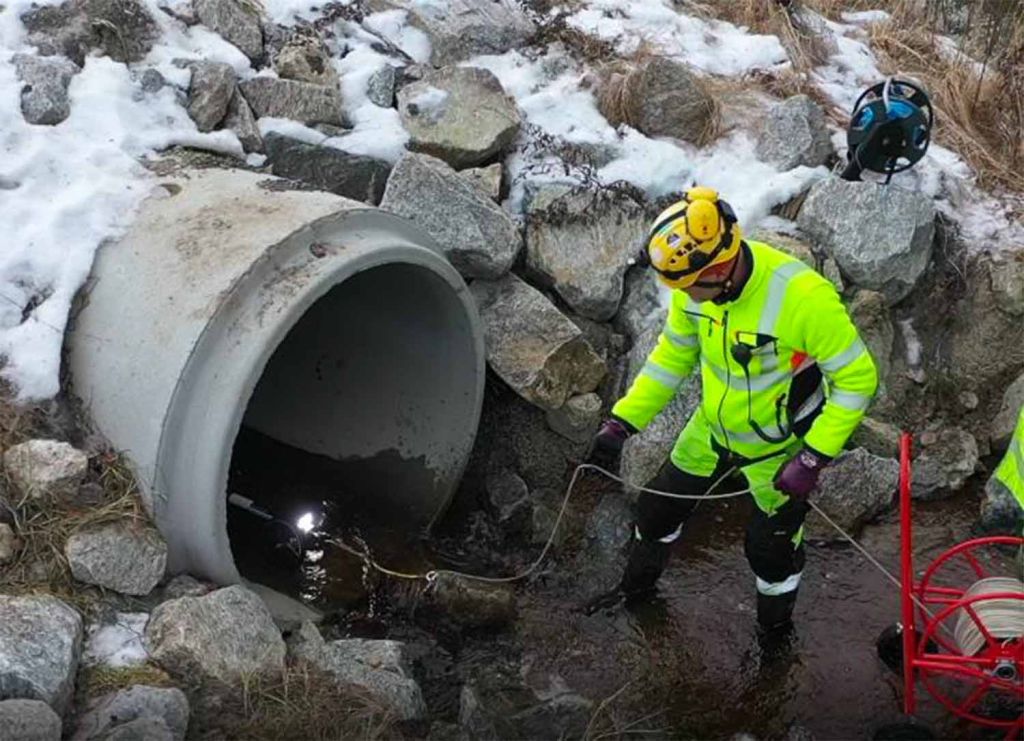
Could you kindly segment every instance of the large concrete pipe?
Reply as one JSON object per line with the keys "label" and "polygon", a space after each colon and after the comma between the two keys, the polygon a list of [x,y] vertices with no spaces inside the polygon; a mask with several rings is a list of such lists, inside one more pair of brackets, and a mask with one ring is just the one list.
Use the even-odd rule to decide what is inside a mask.
{"label": "large concrete pipe", "polygon": [[482,399],[485,361],[477,312],[464,283],[432,242],[411,223],[380,210],[329,194],[284,189],[282,181],[243,171],[210,169],[183,172],[164,179],[159,197],[148,198],[127,234],[99,250],[82,308],[73,321],[68,340],[72,386],[102,433],[126,454],[138,476],[147,505],[170,547],[169,568],[229,584],[241,579],[226,528],[228,466],[242,423],[283,444],[341,461],[370,460],[379,455],[416,464],[399,480],[372,466],[357,469],[362,477],[381,477],[371,488],[392,522],[407,528],[425,528],[443,511],[461,475],[475,437]]}

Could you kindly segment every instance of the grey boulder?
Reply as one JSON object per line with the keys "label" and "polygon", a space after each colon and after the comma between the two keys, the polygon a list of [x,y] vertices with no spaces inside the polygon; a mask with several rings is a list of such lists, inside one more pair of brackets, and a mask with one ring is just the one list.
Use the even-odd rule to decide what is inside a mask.
{"label": "grey boulder", "polygon": [[263,57],[264,49],[260,20],[255,3],[244,3],[237,0],[196,0],[194,4],[195,10],[200,22],[242,51],[251,61],[257,62]]}
{"label": "grey boulder", "polygon": [[115,727],[102,737],[102,741],[181,741],[180,737],[171,730],[162,720],[155,718],[138,718]]}
{"label": "grey boulder", "polygon": [[144,4],[138,0],[86,0],[85,7],[91,26],[100,46],[110,58],[117,62],[128,63],[141,61],[149,52],[160,34],[160,29]]}
{"label": "grey boulder", "polygon": [[490,507],[503,525],[524,525],[529,512],[529,490],[527,484],[516,472],[506,468],[502,468],[488,474],[485,479],[484,487]]}
{"label": "grey boulder", "polygon": [[607,372],[605,364],[583,337],[581,331],[538,291],[514,275],[509,274],[496,281],[475,281],[470,287],[483,323],[488,362],[493,370],[520,396],[543,409],[552,410],[560,408],[570,396],[593,391]]}
{"label": "grey boulder", "polygon": [[1006,388],[998,413],[992,421],[991,430],[991,438],[993,446],[998,450],[1004,450],[1008,446],[1016,427],[1020,411],[1024,404],[1024,372]]}
{"label": "grey boulder", "polygon": [[439,610],[455,623],[463,627],[500,627],[514,621],[516,614],[516,604],[514,595],[507,584],[489,584],[445,573],[438,576],[428,599],[430,605]]}
{"label": "grey boulder", "polygon": [[585,525],[584,533],[571,578],[573,586],[583,595],[592,596],[605,592],[615,587],[621,579],[628,556],[629,545],[632,539],[634,515],[628,495],[617,489],[604,494]]}
{"label": "grey boulder", "polygon": [[613,323],[615,327],[635,341],[647,330],[656,325],[660,325],[664,322],[667,308],[662,302],[657,280],[650,270],[637,267],[626,271],[623,286],[623,297]]}
{"label": "grey boulder", "polygon": [[73,497],[86,474],[88,467],[88,459],[85,454],[66,443],[52,440],[35,439],[13,446],[3,454],[4,467],[14,486],[22,495],[34,498],[51,497],[65,499]]}
{"label": "grey boulder", "polygon": [[379,107],[390,108],[394,106],[397,75],[395,67],[390,64],[386,64],[372,74],[367,83],[367,96],[370,101]]}
{"label": "grey boulder", "polygon": [[279,51],[275,60],[275,68],[281,78],[316,84],[334,88],[339,85],[339,77],[331,62],[331,58],[322,40],[317,34],[294,34]]}
{"label": "grey boulder", "polygon": [[574,442],[581,443],[588,442],[593,437],[601,420],[602,400],[595,392],[570,397],[561,408],[546,412],[546,419],[549,427],[560,435]]}
{"label": "grey boulder", "polygon": [[393,709],[402,720],[413,720],[423,718],[427,712],[421,689],[411,675],[402,644],[398,641],[353,639],[326,642],[312,623],[306,622],[289,640],[289,652],[293,658],[307,662],[331,675],[340,683],[361,688],[377,701]]}
{"label": "grey boulder", "polygon": [[272,133],[264,137],[264,146],[273,174],[312,185],[316,188],[374,205],[378,204],[382,198],[391,168],[387,162],[364,156],[354,154],[329,146],[317,146]]}
{"label": "grey boulder", "polygon": [[859,290],[854,296],[848,307],[850,316],[876,365],[879,379],[883,381],[889,376],[895,331],[884,295],[873,291]]}
{"label": "grey boulder", "polygon": [[628,198],[609,195],[601,191],[572,191],[562,186],[543,186],[531,199],[528,214],[526,237],[527,266],[541,283],[551,286],[576,313],[602,322],[614,316],[622,298],[624,275],[637,246],[637,240],[645,234],[647,220],[641,205]]}
{"label": "grey boulder", "polygon": [[161,603],[153,612],[145,632],[145,645],[152,659],[173,676],[196,679],[210,679],[232,684],[244,675],[263,672],[281,672],[284,667],[285,645],[269,611],[258,595],[242,586],[230,586],[201,597],[186,597]]}
{"label": "grey boulder", "polygon": [[918,438],[918,446],[912,471],[913,498],[924,500],[941,499],[958,491],[975,471],[979,460],[979,452],[976,440],[969,432],[955,426],[935,432],[924,432]]}
{"label": "grey boulder", "polygon": [[890,304],[898,302],[911,292],[930,262],[935,228],[935,209],[930,199],[916,192],[869,182],[851,182],[832,177],[815,183],[798,215],[798,225],[836,260],[843,273],[857,286],[881,292]]}
{"label": "grey boulder", "polygon": [[46,702],[61,716],[69,708],[82,647],[83,632],[82,619],[78,613],[64,602],[50,595],[38,595],[18,597],[0,595],[0,699],[34,699]]}
{"label": "grey boulder", "polygon": [[162,578],[165,572],[168,551],[166,543],[156,530],[126,522],[113,522],[75,532],[69,537],[64,550],[72,573],[77,580],[125,594],[140,596],[148,594]]}
{"label": "grey boulder", "polygon": [[229,64],[210,62],[200,62],[191,65],[192,73],[187,108],[189,115],[201,132],[211,132],[224,120],[230,102],[235,90],[235,72]]}
{"label": "grey boulder", "polygon": [[[899,484],[899,463],[896,459],[879,457],[861,448],[840,454],[822,473],[817,490],[812,496],[815,503],[831,519],[848,533],[855,536],[865,524],[879,515],[891,506]],[[807,537],[813,540],[830,542],[844,540],[842,535],[813,510],[807,517],[806,528]]]}
{"label": "grey boulder", "polygon": [[826,164],[834,154],[830,133],[821,107],[806,95],[795,95],[771,107],[762,119],[756,149],[758,157],[784,172],[798,166],[814,167]]}
{"label": "grey boulder", "polygon": [[649,136],[665,136],[696,143],[703,141],[715,115],[715,102],[697,76],[683,63],[664,57],[653,57],[644,62],[627,76],[624,82],[623,100],[626,122]]}
{"label": "grey boulder", "polygon": [[77,65],[62,57],[40,57],[30,54],[16,54],[13,58],[17,77],[23,84],[21,90],[21,108],[23,116],[28,123],[40,125],[53,125],[64,121],[70,113],[70,103],[68,95],[68,87],[72,77],[80,71]]}
{"label": "grey boulder", "polygon": [[128,688],[104,695],[90,701],[86,710],[80,718],[72,741],[90,741],[103,737],[113,729],[139,719],[158,720],[166,727],[176,741],[181,741],[185,738],[190,716],[190,708],[186,696],[180,689],[139,685],[133,685]]}
{"label": "grey boulder", "polygon": [[525,13],[521,4],[512,0],[452,0],[443,3],[423,2],[419,0],[371,0],[370,5],[375,10],[398,9],[407,11],[412,25],[424,31],[431,41],[431,62],[435,67],[451,64],[482,54],[500,54],[523,45],[535,32],[536,28]]}
{"label": "grey boulder", "polygon": [[440,160],[424,154],[407,153],[396,164],[387,183],[380,207],[411,220],[436,241],[454,267],[465,277],[495,279],[506,273],[511,267],[522,245],[519,231],[509,215],[476,186]]}
{"label": "grey boulder", "polygon": [[502,175],[502,163],[494,163],[486,167],[470,168],[460,171],[460,175],[476,185],[493,201],[498,202],[500,198]]}
{"label": "grey boulder", "polygon": [[238,138],[245,152],[249,153],[262,151],[264,146],[262,137],[255,117],[251,108],[240,91],[236,86],[230,100],[224,120],[224,128],[233,132]]}
{"label": "grey boulder", "polygon": [[27,43],[37,49],[40,55],[49,56],[57,55],[66,57],[80,67],[85,63],[85,59],[93,46],[95,38],[90,21],[85,11],[85,0],[70,0],[59,5],[44,5],[36,7],[21,15],[20,19],[27,32]]}
{"label": "grey boulder", "polygon": [[257,77],[239,83],[239,88],[257,118],[267,117],[288,118],[309,125],[317,124],[346,125],[341,94],[338,89],[315,84],[269,77]]}
{"label": "grey boulder", "polygon": [[985,532],[1016,535],[1021,532],[1024,516],[1024,512],[1015,496],[1003,482],[993,476],[986,483],[980,508],[979,524]]}
{"label": "grey boulder", "polygon": [[899,453],[901,431],[895,426],[885,421],[865,416],[849,440],[853,446],[863,448],[874,455],[886,458],[898,457]]}
{"label": "grey boulder", "polygon": [[0,701],[0,739],[8,739],[12,741],[60,741],[62,728],[61,719],[48,704],[38,700],[13,699]]}
{"label": "grey boulder", "polygon": [[0,566],[3,566],[12,561],[20,548],[20,542],[11,526],[6,523],[0,522]]}
{"label": "grey boulder", "polygon": [[398,108],[402,123],[410,135],[409,149],[438,157],[457,169],[475,166],[496,155],[512,143],[520,128],[522,120],[514,100],[506,94],[497,78],[488,70],[470,67],[448,67],[427,72],[422,79],[403,88],[397,93]]}

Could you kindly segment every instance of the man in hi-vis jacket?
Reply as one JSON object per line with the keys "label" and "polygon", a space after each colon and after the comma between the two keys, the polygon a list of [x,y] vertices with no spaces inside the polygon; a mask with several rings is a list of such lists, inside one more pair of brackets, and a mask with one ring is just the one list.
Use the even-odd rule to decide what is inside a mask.
{"label": "man in hi-vis jacket", "polygon": [[[839,452],[864,415],[878,385],[876,367],[832,284],[805,264],[764,243],[744,240],[732,209],[710,188],[696,187],[658,216],[649,234],[645,257],[662,282],[673,289],[667,320],[655,348],[625,396],[618,401],[594,440],[591,461],[616,466],[627,436],[645,428],[669,402],[691,372],[699,369],[703,400],[682,431],[669,457],[648,488],[681,494],[701,495],[729,471],[743,473],[757,506],[746,532],[745,553],[756,578],[758,623],[765,630],[789,628],[805,559],[801,530],[820,472]],[[651,593],[666,564],[671,544],[679,537],[695,502],[641,493],[628,563],[618,588],[594,603],[605,605]]]}

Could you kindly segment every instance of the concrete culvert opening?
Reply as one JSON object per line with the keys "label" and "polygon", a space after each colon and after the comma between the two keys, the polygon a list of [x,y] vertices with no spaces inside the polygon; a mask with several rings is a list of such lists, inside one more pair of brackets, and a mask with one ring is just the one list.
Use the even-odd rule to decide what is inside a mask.
{"label": "concrete culvert opening", "polygon": [[[336,286],[304,313],[272,355],[249,400],[233,450],[227,490],[229,498],[227,521],[232,551],[241,576],[315,601],[323,595],[322,533],[356,532],[371,545],[408,551],[439,514],[455,485],[465,452],[465,421],[477,413],[474,328],[458,295],[436,274],[419,266],[396,263],[367,269]],[[290,541],[297,540],[305,552],[292,553]],[[262,517],[260,511],[275,516],[272,522]]]}
{"label": "concrete culvert opening", "polygon": [[99,430],[127,457],[139,479],[142,497],[169,546],[168,570],[228,584],[245,577],[295,595],[301,588],[294,568],[280,581],[266,580],[243,551],[267,544],[267,532],[245,532],[229,493],[295,528],[304,515],[330,515],[336,524],[388,528],[413,541],[442,513],[458,483],[474,443],[484,388],[485,351],[477,311],[465,284],[434,243],[409,222],[375,208],[324,193],[291,191],[257,173],[214,169],[177,173],[143,206],[127,234],[99,250],[84,303],[69,330],[68,349],[73,391],[83,400]]}

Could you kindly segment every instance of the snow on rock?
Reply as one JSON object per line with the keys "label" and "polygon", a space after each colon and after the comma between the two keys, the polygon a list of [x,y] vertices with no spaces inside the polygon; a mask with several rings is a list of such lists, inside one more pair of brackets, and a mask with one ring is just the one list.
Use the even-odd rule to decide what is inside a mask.
{"label": "snow on rock", "polygon": [[406,86],[398,92],[398,108],[403,125],[410,132],[410,149],[439,157],[457,169],[479,164],[505,149],[515,137],[521,125],[521,117],[513,100],[506,95],[498,79],[488,70],[469,67],[450,67],[428,72],[421,81]]}
{"label": "snow on rock", "polygon": [[386,10],[366,16],[363,21],[363,26],[367,29],[393,44],[407,55],[415,62],[422,64],[430,61],[432,51],[430,38],[422,30],[409,25],[409,13],[404,10]]}
{"label": "snow on rock", "polygon": [[137,0],[85,0],[86,12],[100,48],[114,61],[125,62],[138,62],[147,55],[159,33],[159,27],[146,4]]}
{"label": "snow on rock", "polygon": [[239,0],[195,0],[194,7],[200,22],[235,46],[254,62],[260,61],[264,53],[263,36],[255,3],[244,3]]}
{"label": "snow on rock", "polygon": [[[429,61],[435,66],[442,66],[456,63],[474,55],[505,52],[522,45],[535,31],[534,25],[524,12],[521,3],[510,0],[371,0],[370,7],[377,10],[406,12],[412,25],[426,33],[430,43]],[[416,61],[428,61],[424,57]]]}
{"label": "snow on rock", "polygon": [[88,627],[82,659],[83,664],[92,666],[103,665],[116,668],[142,665],[146,660],[148,655],[143,643],[144,630],[149,619],[149,613],[130,613],[118,612],[111,622],[94,623]]}

